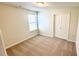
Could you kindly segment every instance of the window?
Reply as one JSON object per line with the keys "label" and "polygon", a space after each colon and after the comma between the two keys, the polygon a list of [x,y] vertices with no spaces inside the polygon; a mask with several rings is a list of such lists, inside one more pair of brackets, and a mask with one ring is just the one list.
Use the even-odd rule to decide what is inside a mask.
{"label": "window", "polygon": [[37,22],[36,15],[30,14],[29,13],[28,17],[29,29],[29,31],[32,31],[37,30]]}

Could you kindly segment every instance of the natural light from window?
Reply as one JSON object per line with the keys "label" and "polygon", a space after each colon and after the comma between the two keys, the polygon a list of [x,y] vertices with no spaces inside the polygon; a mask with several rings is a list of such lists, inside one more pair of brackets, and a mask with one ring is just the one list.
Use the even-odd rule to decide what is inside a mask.
{"label": "natural light from window", "polygon": [[37,22],[36,15],[34,14],[29,14],[28,17],[29,29],[29,31],[33,31],[37,30]]}

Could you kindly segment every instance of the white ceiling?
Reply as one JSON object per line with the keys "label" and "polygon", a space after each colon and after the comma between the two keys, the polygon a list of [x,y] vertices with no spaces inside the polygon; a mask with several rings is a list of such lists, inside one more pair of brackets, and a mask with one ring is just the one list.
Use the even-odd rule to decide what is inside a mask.
{"label": "white ceiling", "polygon": [[8,4],[18,6],[22,6],[24,8],[36,11],[39,11],[51,8],[55,8],[68,7],[79,7],[79,2],[47,2],[49,6],[47,7],[39,7],[35,6],[32,2],[4,2],[4,4]]}

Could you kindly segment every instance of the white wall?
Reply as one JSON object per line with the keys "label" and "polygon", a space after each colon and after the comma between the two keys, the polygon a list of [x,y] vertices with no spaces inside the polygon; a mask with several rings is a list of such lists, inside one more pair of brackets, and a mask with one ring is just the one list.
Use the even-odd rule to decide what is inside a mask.
{"label": "white wall", "polygon": [[42,11],[44,12],[39,12],[38,14],[38,18],[39,28],[39,32],[41,35],[50,36],[48,37],[53,37],[53,30],[52,26],[53,28],[52,22],[53,24],[53,13],[52,15],[51,11]]}
{"label": "white wall", "polygon": [[78,13],[79,9],[78,7],[72,7],[74,8],[70,7],[72,8],[59,8],[51,9],[44,11],[38,13],[39,18],[40,16],[39,20],[39,24],[40,22],[39,27],[39,31],[41,35],[51,36],[55,36],[53,35],[54,33],[53,29],[54,31],[54,17],[53,19],[54,16],[53,15],[57,13],[70,13],[70,19],[69,32],[69,39],[67,40],[74,42],[76,41],[76,33],[77,27],[78,15],[79,11]]}
{"label": "white wall", "polygon": [[38,32],[37,31],[31,32],[29,32],[28,24],[27,20],[27,18],[28,20],[27,15],[31,13],[34,14],[35,14],[37,13],[32,11],[26,10],[24,10],[20,8],[16,8],[11,6],[1,5],[0,3],[0,29],[2,30],[5,43],[6,48],[11,47],[9,46],[13,46],[13,45],[25,40],[30,37],[37,35]]}

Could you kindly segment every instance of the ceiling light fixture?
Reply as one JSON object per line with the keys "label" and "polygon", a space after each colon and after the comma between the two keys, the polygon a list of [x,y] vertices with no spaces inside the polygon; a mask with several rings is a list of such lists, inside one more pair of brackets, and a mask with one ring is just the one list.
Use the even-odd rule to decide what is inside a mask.
{"label": "ceiling light fixture", "polygon": [[44,2],[36,2],[34,3],[36,6],[43,7],[47,7],[48,5],[48,3]]}

